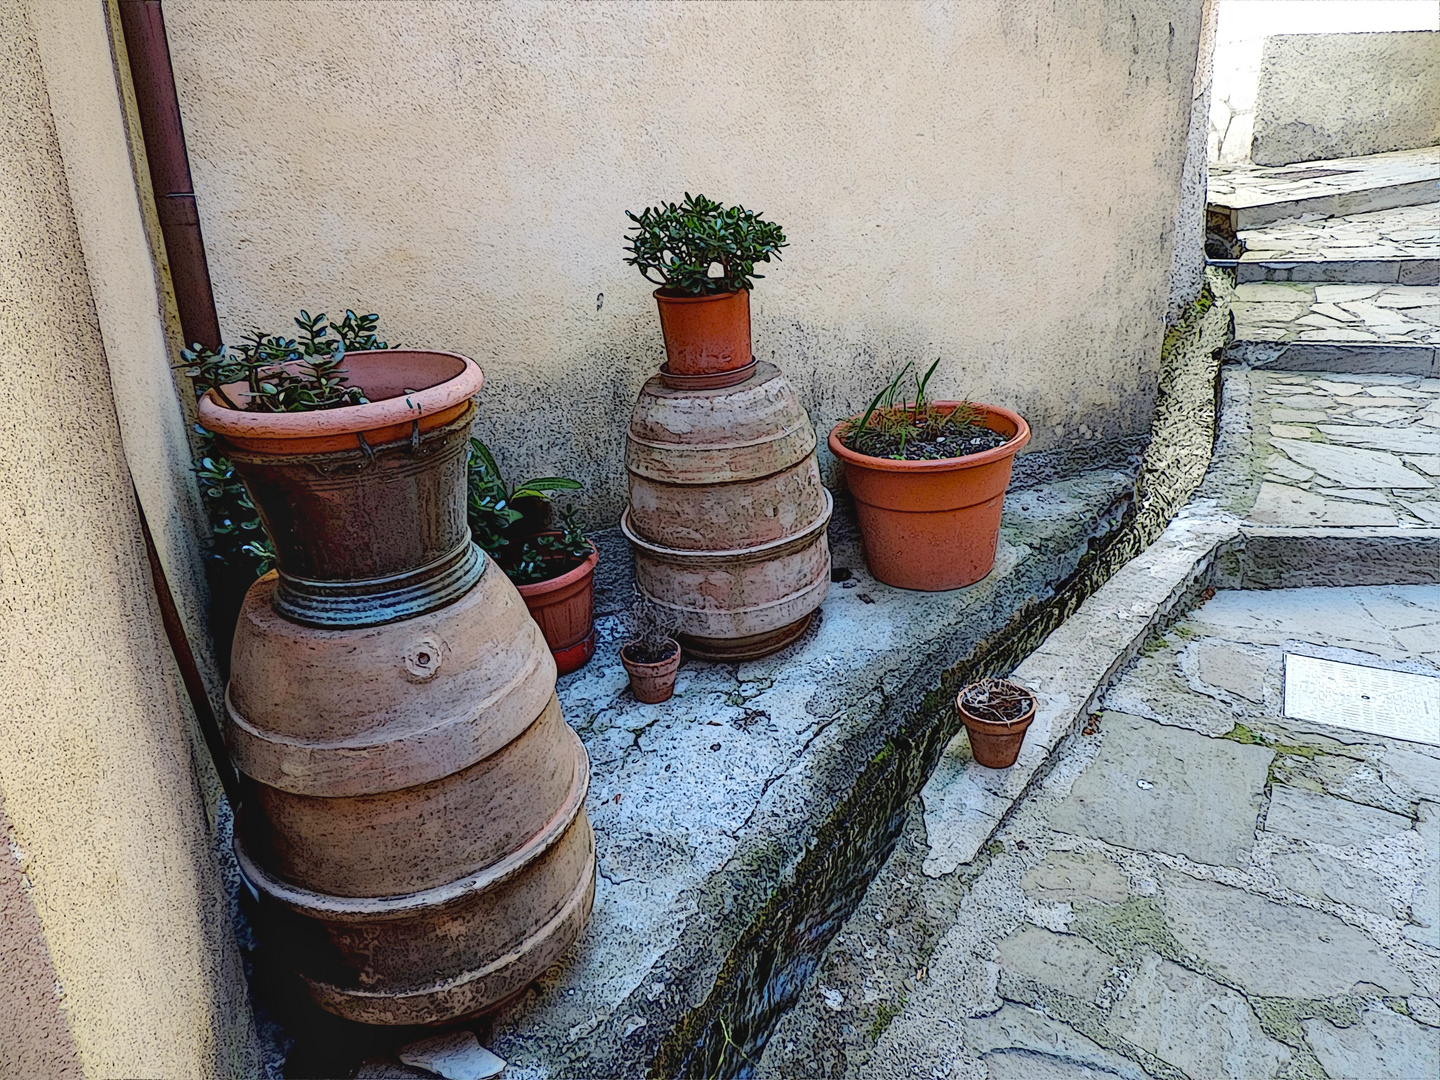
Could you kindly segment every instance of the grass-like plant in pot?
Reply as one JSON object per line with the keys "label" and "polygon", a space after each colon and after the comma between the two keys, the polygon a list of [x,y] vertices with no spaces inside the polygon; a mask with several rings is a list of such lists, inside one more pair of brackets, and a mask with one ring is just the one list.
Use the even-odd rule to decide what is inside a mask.
{"label": "grass-like plant in pot", "polygon": [[586,537],[572,510],[563,511],[559,528],[554,527],[551,498],[555,493],[578,490],[583,486],[571,478],[542,476],[508,488],[490,450],[479,439],[470,439],[467,515],[475,542],[493,556],[514,583],[554,654],[559,675],[580,669],[594,655],[594,574],[598,561],[598,548]]}
{"label": "grass-like plant in pot", "polygon": [[637,588],[625,621],[625,641],[620,651],[620,658],[629,676],[632,693],[642,703],[657,704],[671,698],[682,656],[680,645],[675,637],[679,628],[679,620],[673,613],[657,604]]}
{"label": "grass-like plant in pot", "polygon": [[788,244],[781,227],[740,206],[727,207],[704,196],[685,194],[684,201],[648,208],[639,215],[626,211],[635,228],[627,237],[628,264],[636,266],[647,280],[659,286],[655,293],[668,358],[661,374],[676,387],[717,388],[741,382],[753,372],[749,295],[757,263],[771,261]]}
{"label": "grass-like plant in pot", "polygon": [[830,432],[828,447],[844,464],[848,486],[854,498],[868,567],[877,579],[894,587],[939,592],[968,585],[985,577],[993,566],[1003,505],[1015,455],[1031,438],[1027,423],[1017,414],[999,406],[959,401],[931,401],[926,393],[939,359],[922,375],[910,362],[874,397],[865,413],[842,421]]}

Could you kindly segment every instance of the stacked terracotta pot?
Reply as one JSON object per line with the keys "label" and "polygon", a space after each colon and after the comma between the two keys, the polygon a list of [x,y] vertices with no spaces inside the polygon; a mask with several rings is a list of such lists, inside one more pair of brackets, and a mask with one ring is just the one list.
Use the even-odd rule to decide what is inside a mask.
{"label": "stacked terracotta pot", "polygon": [[307,413],[269,414],[231,410],[211,395],[201,401],[201,420],[218,434],[277,545],[277,570],[251,587],[236,632],[227,698],[227,739],[247,789],[235,832],[240,865],[269,908],[285,948],[318,1004],[349,1019],[378,1024],[434,1023],[484,1010],[527,986],[575,940],[588,918],[594,891],[594,840],[583,808],[589,773],[585,751],[563,719],[555,693],[556,663],[513,584],[472,544],[465,518],[465,453],[481,372],[470,360],[449,354],[390,351],[347,356],[349,380],[364,389],[372,404]]}
{"label": "stacked terracotta pot", "polygon": [[[819,479],[814,428],[791,387],[774,365],[755,361],[750,352],[748,294],[745,290],[713,297],[671,299],[658,294],[668,358],[663,370],[644,385],[629,423],[626,454],[630,499],[621,527],[634,548],[638,588],[679,620],[679,638],[687,653],[701,659],[736,660],[760,657],[796,641],[825,597],[830,581],[830,558],[826,532],[833,501]],[[717,333],[704,326],[706,303],[739,308],[744,331]],[[667,302],[682,307],[681,317],[702,325],[699,340],[666,309]]]}

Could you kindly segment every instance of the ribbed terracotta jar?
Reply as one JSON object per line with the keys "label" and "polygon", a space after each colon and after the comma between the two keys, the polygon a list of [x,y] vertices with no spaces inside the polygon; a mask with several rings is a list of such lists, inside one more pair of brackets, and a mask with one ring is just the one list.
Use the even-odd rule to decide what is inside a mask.
{"label": "ribbed terracotta jar", "polygon": [[829,589],[830,561],[826,530],[832,510],[831,496],[821,484],[815,457],[816,433],[793,390],[773,365],[761,361],[752,377],[735,386],[705,389],[675,389],[658,376],[645,383],[633,412],[625,449],[631,501],[620,525],[634,548],[637,584],[644,593],[679,618],[679,638],[687,653],[701,659],[734,660],[764,656],[799,638]]}
{"label": "ribbed terracotta jar", "polygon": [[226,705],[226,741],[244,780],[234,843],[241,868],[263,899],[279,947],[323,1007],[348,1019],[377,1024],[434,1024],[485,1010],[529,984],[572,944],[588,919],[594,891],[594,842],[583,808],[589,773],[585,751],[560,714],[553,655],[513,583],[471,543],[464,516],[464,445],[480,373],[468,359],[429,353],[440,384],[424,386],[423,367],[391,353],[348,355],[345,367],[373,404],[305,414],[237,414],[214,401],[202,402],[201,419],[219,432],[265,518],[286,528],[280,569],[251,586],[236,630]]}

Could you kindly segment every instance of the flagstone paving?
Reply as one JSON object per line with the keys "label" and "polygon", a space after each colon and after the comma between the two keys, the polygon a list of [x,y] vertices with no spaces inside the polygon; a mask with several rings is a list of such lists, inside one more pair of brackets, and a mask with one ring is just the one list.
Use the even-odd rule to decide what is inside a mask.
{"label": "flagstone paving", "polygon": [[1428,527],[1440,527],[1440,379],[1405,376],[1283,372],[1256,370],[1231,373],[1230,378],[1248,382],[1251,462],[1248,471],[1260,481],[1247,517],[1261,524]]}
{"label": "flagstone paving", "polygon": [[1301,218],[1240,231],[1239,238],[1245,249],[1236,268],[1239,283],[1270,281],[1349,282],[1353,283],[1440,284],[1440,204],[1434,203],[1335,217],[1312,214]]}
{"label": "flagstone paving", "polygon": [[1440,675],[1440,652],[1418,657],[1400,635],[1418,629],[1440,643],[1440,585],[1221,592],[1158,638],[1115,680],[1089,733],[1061,745],[1048,776],[1016,809],[975,862],[935,881],[919,872],[928,846],[918,816],[867,897],[828,951],[817,976],[825,996],[808,999],[782,1022],[757,1068],[762,1077],[837,1076],[952,1077],[964,1080],[1159,1078],[1434,1078],[1440,1070],[1440,748],[1284,718],[1283,653],[1296,649]]}
{"label": "flagstone paving", "polygon": [[1247,165],[1211,165],[1208,186],[1209,218],[1226,217],[1231,233],[1309,214],[1336,216],[1440,201],[1440,155],[1431,147],[1344,159],[1308,162],[1278,167]]}
{"label": "flagstone paving", "polygon": [[1237,286],[1234,308],[1237,342],[1317,342],[1433,346],[1440,345],[1440,286],[1290,282],[1256,282]]}

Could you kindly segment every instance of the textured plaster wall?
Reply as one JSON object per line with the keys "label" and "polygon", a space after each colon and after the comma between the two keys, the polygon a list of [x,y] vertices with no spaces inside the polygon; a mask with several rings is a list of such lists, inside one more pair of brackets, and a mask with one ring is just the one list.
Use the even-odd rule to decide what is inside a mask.
{"label": "textured plaster wall", "polygon": [[1330,35],[1284,35],[1267,37],[1260,67],[1251,158],[1258,165],[1278,165],[1430,146],[1440,143],[1440,31]]}
{"label": "textured plaster wall", "polygon": [[1170,275],[1170,295],[1166,323],[1175,323],[1183,313],[1184,308],[1198,296],[1204,281],[1205,262],[1204,239],[1209,165],[1207,149],[1209,112],[1213,81],[1213,58],[1218,20],[1218,0],[1204,0],[1200,47],[1193,83],[1187,139]]}
{"label": "textured plaster wall", "polygon": [[623,211],[695,190],[762,211],[785,226],[793,244],[753,294],[756,352],[781,364],[822,429],[865,404],[886,375],[905,361],[944,358],[936,389],[1019,407],[1036,427],[1035,446],[1146,430],[1152,408],[1201,26],[1202,0],[974,0],[964,3],[219,3],[167,0],[165,10],[221,325],[232,336],[255,324],[279,328],[296,308],[380,310],[392,339],[468,352],[489,375],[477,429],[513,474],[571,472],[588,482],[592,521],[608,525],[624,504],[623,429],[640,384],[663,360],[650,288],[622,260]]}
{"label": "textured plaster wall", "polygon": [[[1287,34],[1351,34],[1440,29],[1440,4],[1433,0],[1219,0],[1217,37],[1214,55],[1214,82],[1210,109],[1209,161],[1229,164],[1249,161],[1254,130],[1255,104],[1266,37]],[[1325,74],[1317,91],[1324,95]]]}
{"label": "textured plaster wall", "polygon": [[[53,971],[51,990],[63,1025],[44,1033],[63,1068],[67,1039],[85,1075],[99,1077],[245,1076],[254,1072],[253,1033],[246,991],[212,846],[189,723],[155,602],[116,405],[117,396],[97,313],[96,292],[71,196],[51,95],[42,38],[71,16],[65,39],[81,52],[93,45],[95,5],[46,5],[0,0],[0,236],[0,452],[0,797],[9,820],[8,838]],[[25,1047],[7,1042],[0,1046],[0,1075],[37,1075],[10,1056]],[[28,978],[45,980],[44,957],[30,948]],[[31,1001],[37,1025],[48,1022],[41,1002]],[[26,976],[10,968],[8,947],[5,980]],[[7,920],[6,935],[26,932]]]}

